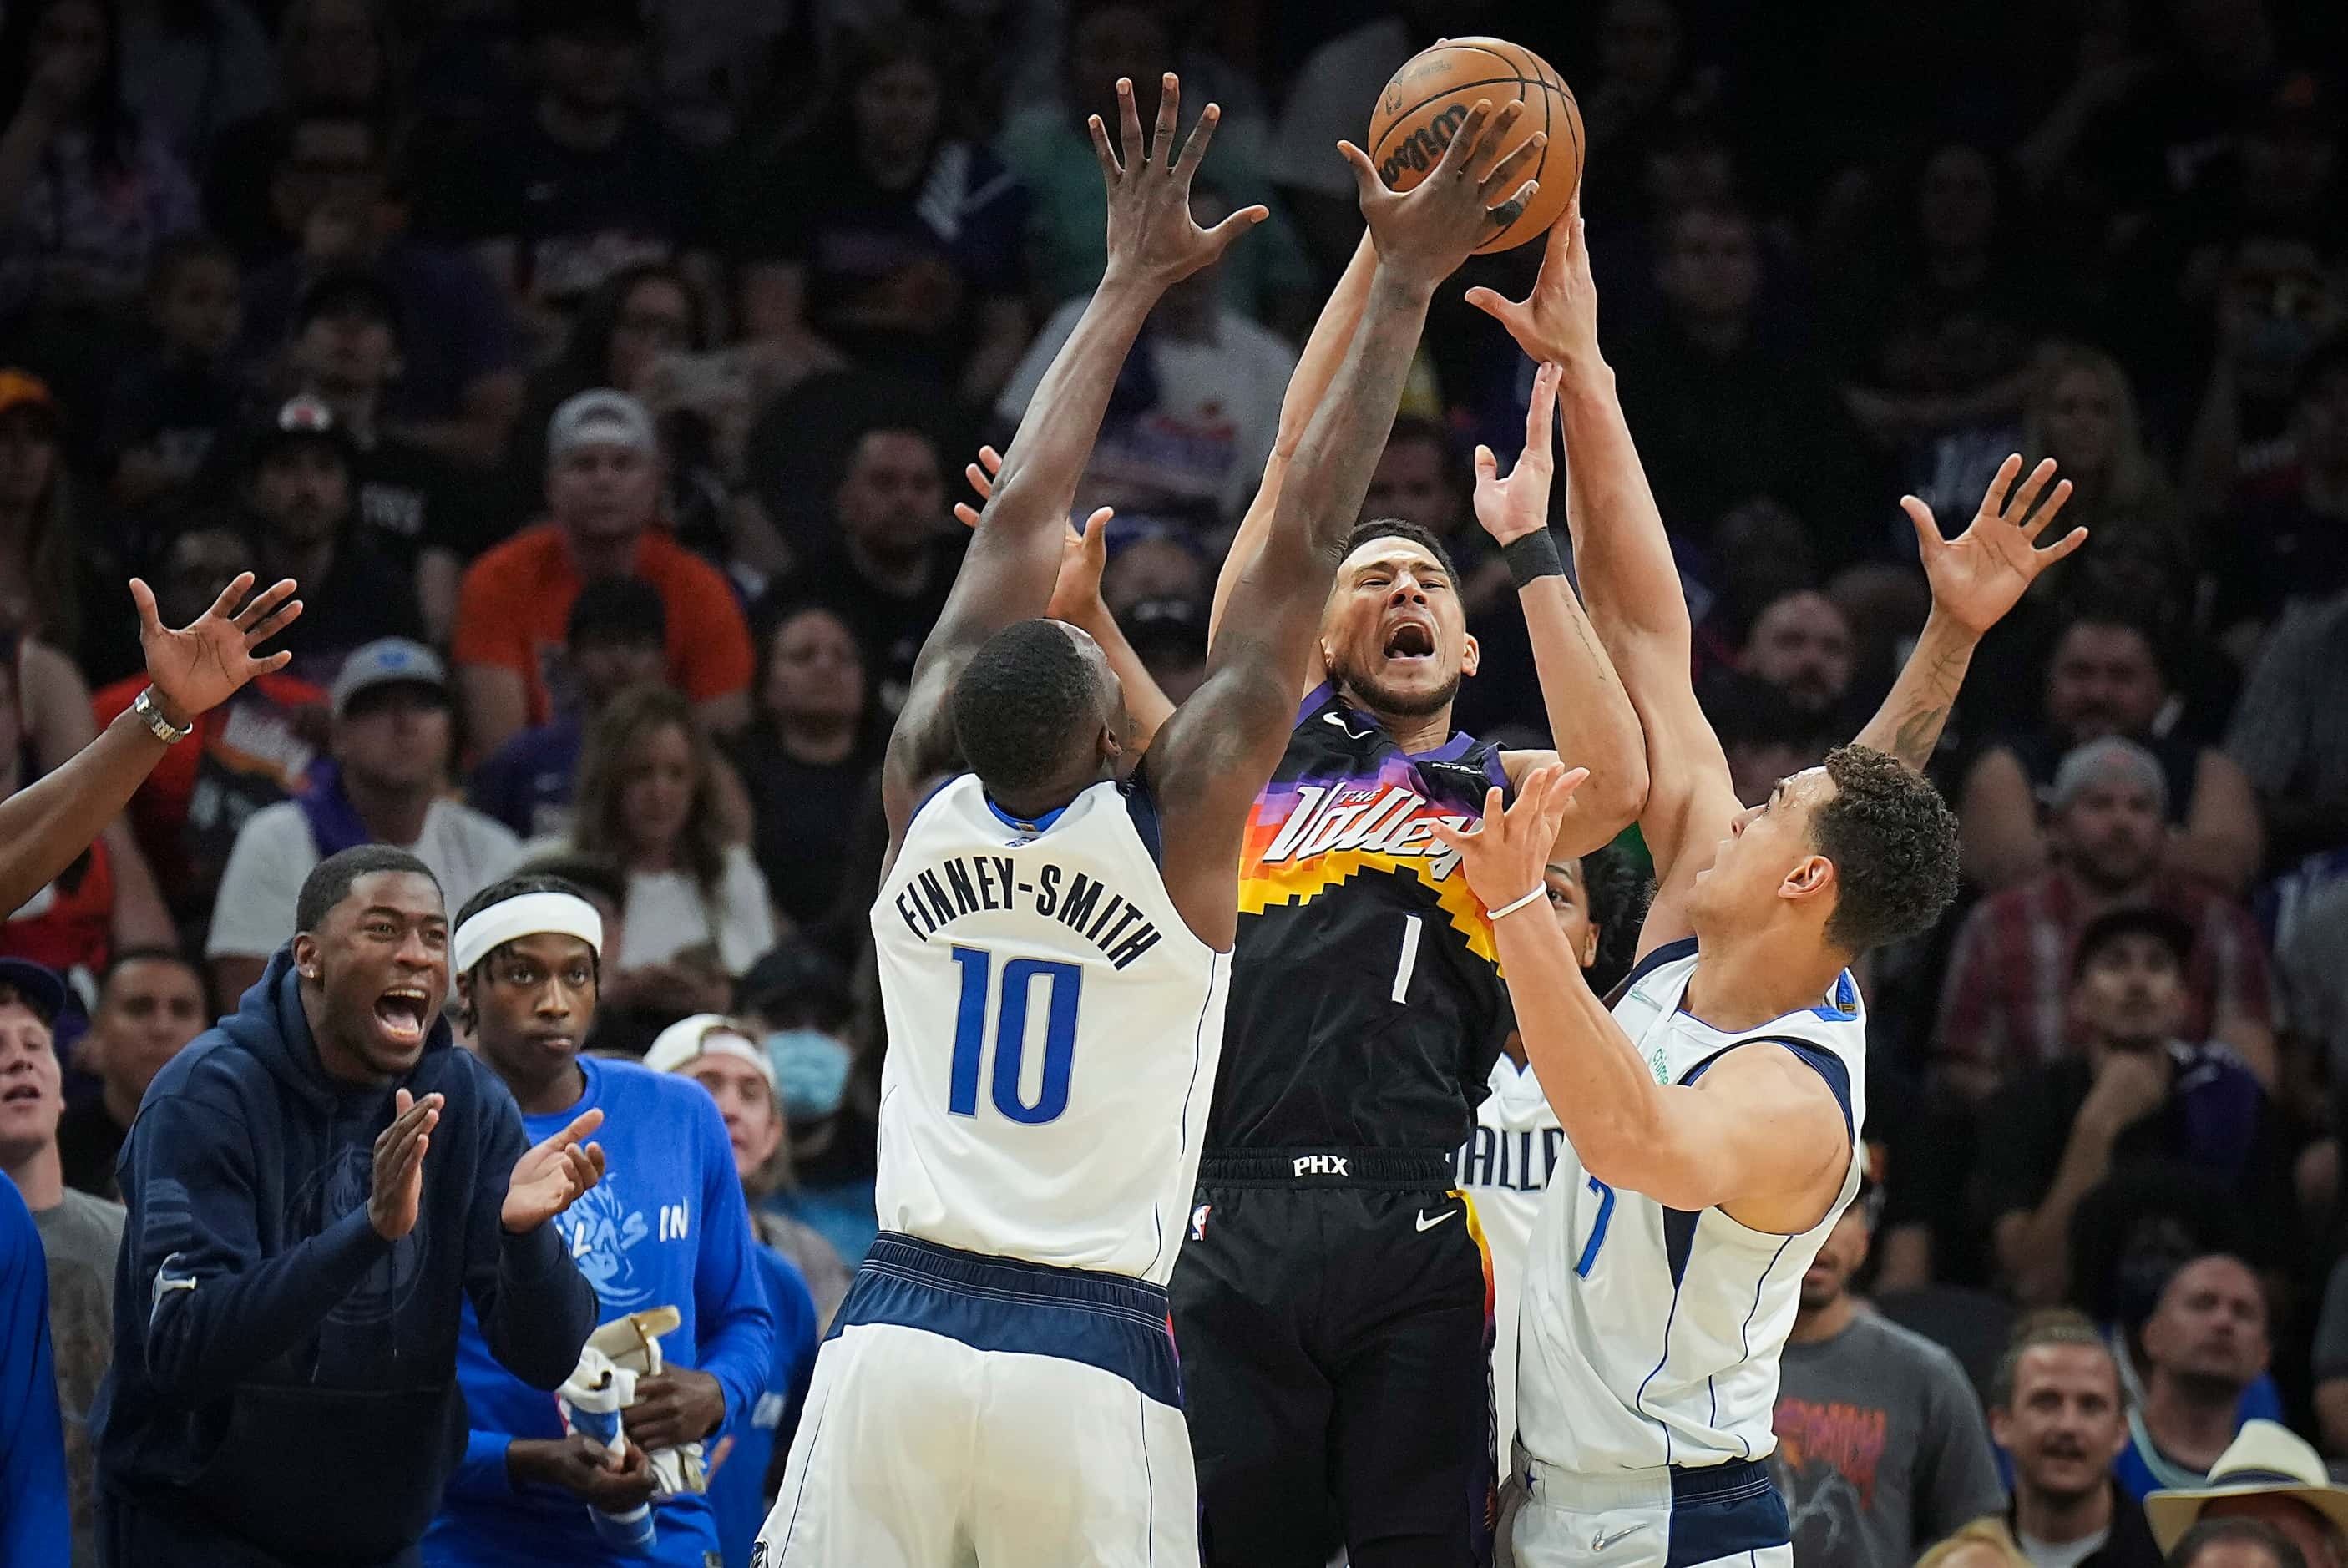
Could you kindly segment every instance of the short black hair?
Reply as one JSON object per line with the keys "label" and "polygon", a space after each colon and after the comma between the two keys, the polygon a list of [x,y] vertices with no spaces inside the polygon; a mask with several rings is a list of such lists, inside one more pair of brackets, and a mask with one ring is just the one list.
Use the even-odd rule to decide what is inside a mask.
{"label": "short black hair", "polygon": [[1627,851],[1611,843],[1581,856],[1581,879],[1591,922],[1600,928],[1596,955],[1584,975],[1591,991],[1603,997],[1632,968],[1644,913],[1653,891],[1653,880]]}
{"label": "short black hair", "polygon": [[2197,937],[2191,923],[2170,911],[2150,907],[2129,907],[2111,911],[2091,921],[2082,931],[2074,948],[2071,976],[2075,983],[2102,951],[2127,937],[2141,935],[2154,937],[2172,956],[2180,973],[2189,968]]}
{"label": "short black hair", "polygon": [[991,635],[975,652],[957,679],[950,697],[951,717],[964,762],[991,790],[1014,795],[1031,794],[1060,777],[1074,748],[1101,722],[1101,699],[1096,673],[1063,624],[1044,618],[1018,621]]}
{"label": "short black hair", "polygon": [[114,952],[100,975],[98,993],[100,1006],[118,974],[131,965],[143,963],[160,963],[178,967],[195,979],[208,1006],[210,1003],[210,985],[202,966],[178,949],[161,944],[146,944],[119,949]]}
{"label": "short black hair", "polygon": [[430,879],[437,890],[441,886],[430,868],[412,852],[388,845],[369,843],[344,850],[323,860],[306,877],[298,893],[295,914],[297,933],[315,933],[330,912],[348,896],[357,878],[378,872],[411,872]]}
{"label": "short black hair", "polygon": [[2303,1554],[2291,1540],[2265,1521],[2240,1516],[2200,1519],[2180,1538],[2166,1561],[2173,1568],[2195,1568],[2207,1549],[2223,1545],[2253,1545],[2264,1550],[2272,1559],[2273,1568],[2310,1568]]}
{"label": "short black hair", "polygon": [[1811,834],[1818,848],[1836,867],[1838,895],[1824,934],[1837,946],[1855,954],[1927,931],[1953,902],[1958,887],[1958,820],[1935,787],[1920,772],[1887,753],[1853,743],[1829,750],[1823,764],[1837,793],[1812,819]]}
{"label": "short black hair", "polygon": [[[452,923],[452,929],[459,928],[477,913],[515,898],[538,893],[558,893],[586,900],[586,892],[576,883],[559,876],[541,872],[524,872],[487,885],[466,901]],[[473,967],[476,971],[499,949],[493,948],[484,953]],[[600,954],[595,960],[595,969],[600,981]]]}
{"label": "short black hair", "polygon": [[1451,555],[1439,537],[1424,526],[1399,518],[1377,518],[1359,521],[1348,533],[1338,554],[1341,562],[1366,543],[1380,538],[1400,538],[1416,544],[1433,556],[1457,585],[1458,574]]}

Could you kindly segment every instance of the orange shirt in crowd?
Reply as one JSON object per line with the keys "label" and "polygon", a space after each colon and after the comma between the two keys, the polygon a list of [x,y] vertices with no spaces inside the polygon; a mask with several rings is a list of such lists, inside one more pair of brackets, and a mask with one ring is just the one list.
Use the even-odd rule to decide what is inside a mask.
{"label": "orange shirt in crowd", "polygon": [[[529,724],[546,724],[569,696],[565,655],[568,618],[582,584],[566,542],[555,524],[542,521],[481,555],[463,575],[452,650],[457,665],[507,667],[522,676],[528,691]],[[645,531],[632,574],[655,587],[665,607],[668,681],[696,702],[747,691],[754,656],[745,618],[724,575],[658,528]]]}

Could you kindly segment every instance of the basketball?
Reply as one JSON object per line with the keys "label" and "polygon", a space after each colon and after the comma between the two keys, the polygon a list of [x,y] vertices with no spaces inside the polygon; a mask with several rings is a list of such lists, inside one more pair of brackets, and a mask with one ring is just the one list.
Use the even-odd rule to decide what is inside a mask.
{"label": "basketball", "polygon": [[1455,131],[1479,98],[1488,99],[1496,115],[1512,99],[1522,98],[1527,106],[1503,149],[1511,152],[1535,133],[1547,131],[1550,142],[1524,176],[1540,182],[1522,215],[1477,250],[1481,255],[1507,251],[1541,236],[1560,218],[1579,185],[1583,156],[1583,126],[1573,94],[1552,67],[1529,50],[1496,37],[1446,38],[1415,56],[1399,68],[1380,94],[1364,149],[1389,189],[1409,191],[1438,161]]}

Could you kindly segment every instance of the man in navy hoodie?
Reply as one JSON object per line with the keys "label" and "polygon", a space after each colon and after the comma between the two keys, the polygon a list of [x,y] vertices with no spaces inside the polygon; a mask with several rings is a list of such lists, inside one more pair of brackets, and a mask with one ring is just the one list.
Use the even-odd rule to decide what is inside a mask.
{"label": "man in navy hoodie", "polygon": [[602,1177],[592,1109],[529,1147],[513,1099],[478,1057],[455,1048],[441,1010],[449,985],[447,918],[438,884],[412,854],[371,844],[330,856],[299,892],[296,934],[232,1016],[177,1056],[150,1086],[118,1161],[128,1216],[116,1284],[115,1358],[93,1419],[108,1564],[270,1568],[291,1563],[408,1565],[466,1439],[465,1406],[454,1380],[460,1306],[469,1301],[493,1355],[528,1384],[551,1391],[570,1374],[597,1316],[597,1298],[550,1222]]}

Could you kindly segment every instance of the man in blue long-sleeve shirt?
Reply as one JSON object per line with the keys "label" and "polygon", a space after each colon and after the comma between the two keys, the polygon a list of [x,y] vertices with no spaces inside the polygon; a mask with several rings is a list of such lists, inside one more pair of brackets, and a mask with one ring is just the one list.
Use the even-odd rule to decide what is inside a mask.
{"label": "man in blue long-sleeve shirt", "polygon": [[[636,1065],[579,1056],[597,1001],[600,921],[577,891],[555,878],[523,876],[483,889],[461,911],[453,944],[460,1003],[481,1057],[507,1083],[532,1131],[596,1109],[608,1115],[608,1177],[561,1222],[572,1255],[595,1287],[605,1320],[673,1305],[683,1321],[659,1340],[666,1371],[637,1381],[635,1403],[622,1413],[627,1452],[618,1460],[582,1431],[566,1435],[556,1405],[495,1365],[469,1313],[458,1352],[458,1376],[474,1428],[440,1515],[424,1542],[424,1561],[437,1568],[505,1568],[517,1564],[602,1565],[648,1562],[697,1568],[721,1561],[716,1522],[708,1497],[695,1491],[659,1497],[643,1454],[707,1439],[755,1406],[769,1377],[775,1322],[756,1260],[756,1241],[720,1112],[699,1086]],[[622,1556],[598,1538],[589,1509],[623,1514],[651,1500],[657,1537],[648,1556]]]}
{"label": "man in blue long-sleeve shirt", "polygon": [[530,1147],[511,1098],[472,1055],[456,1049],[440,1011],[448,985],[447,921],[438,883],[412,854],[366,845],[324,861],[300,890],[294,940],[277,953],[238,1011],[176,1057],[150,1086],[118,1164],[128,1215],[116,1282],[115,1356],[94,1417],[106,1562],[119,1568],[270,1568],[288,1563],[407,1565],[464,1449],[465,1409],[453,1383],[460,1301],[499,1358],[536,1389],[551,1390],[569,1375],[596,1317],[595,1297],[550,1221],[594,1186],[602,1168],[591,1112]]}
{"label": "man in blue long-sleeve shirt", "polygon": [[0,1173],[0,1564],[66,1563],[70,1544],[61,1416],[54,1373],[44,1250],[34,1222],[13,1181]]}

